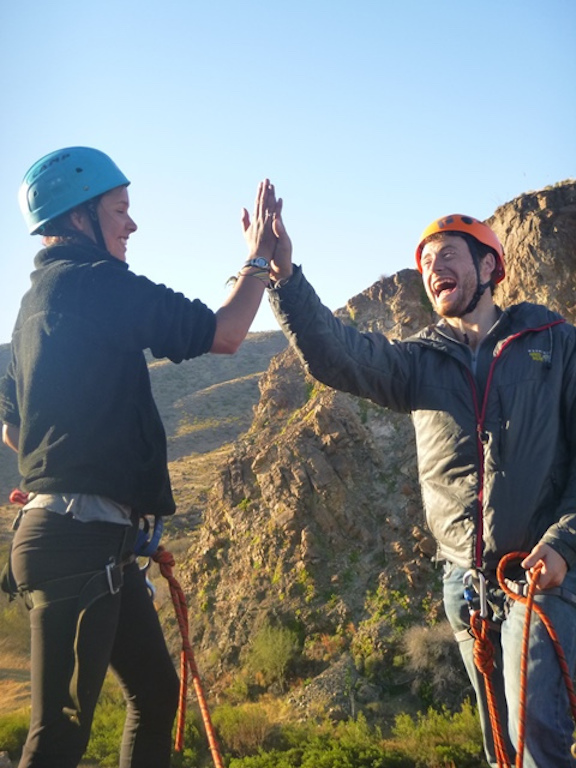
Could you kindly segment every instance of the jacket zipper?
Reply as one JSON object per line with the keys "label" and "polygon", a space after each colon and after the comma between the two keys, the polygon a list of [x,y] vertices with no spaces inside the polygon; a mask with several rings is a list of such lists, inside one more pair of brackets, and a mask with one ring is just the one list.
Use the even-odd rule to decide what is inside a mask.
{"label": "jacket zipper", "polygon": [[488,441],[488,436],[484,430],[484,426],[489,392],[491,387],[495,366],[504,351],[511,343],[527,333],[541,332],[566,321],[562,319],[537,328],[531,328],[525,329],[511,336],[504,341],[491,363],[487,378],[481,410],[478,402],[476,382],[472,373],[467,367],[466,371],[470,382],[473,399],[476,421],[477,446],[478,456],[479,486],[477,500],[477,517],[475,551],[475,565],[477,569],[482,569],[483,563],[483,501],[485,470],[484,465],[484,446]]}

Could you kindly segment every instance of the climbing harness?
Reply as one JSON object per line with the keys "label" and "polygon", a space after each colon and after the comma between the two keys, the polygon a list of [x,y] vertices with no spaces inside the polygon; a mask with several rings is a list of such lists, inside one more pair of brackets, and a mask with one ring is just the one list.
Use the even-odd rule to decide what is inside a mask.
{"label": "climbing harness", "polygon": [[[505,577],[505,570],[511,562],[524,559],[529,553],[512,552],[502,558],[496,572],[497,580],[504,593],[512,600],[520,602],[526,606],[521,653],[520,688],[518,742],[516,753],[515,768],[522,768],[525,745],[528,652],[529,648],[532,613],[536,613],[546,629],[555,649],[567,691],[573,718],[576,724],[576,696],[567,662],[556,632],[545,612],[534,600],[540,575],[541,566],[536,568],[529,584],[521,585],[511,581]],[[494,629],[494,623],[489,620],[486,578],[480,570],[470,570],[464,576],[464,596],[469,605],[470,619],[470,633],[474,640],[474,661],[478,670],[483,676],[487,697],[487,703],[494,743],[496,757],[499,768],[508,768],[512,765],[508,756],[501,724],[496,704],[496,698],[492,680],[492,674],[494,667],[494,647],[488,632]],[[576,603],[576,596],[567,590],[560,588],[546,590],[547,594],[558,595],[572,603]],[[476,610],[473,605],[476,592],[478,596],[480,607]],[[576,758],[576,742],[571,747],[572,756]]]}
{"label": "climbing harness", "polygon": [[[20,587],[16,584],[11,571],[9,559],[3,578],[3,589],[8,592],[11,600],[20,595],[29,610],[42,608],[57,602],[72,600],[76,600],[76,626],[73,646],[74,656],[74,663],[69,684],[70,706],[63,707],[63,712],[73,723],[79,723],[81,714],[78,690],[78,679],[79,669],[78,648],[82,625],[87,612],[96,601],[105,596],[118,594],[122,588],[124,568],[136,559],[134,555],[129,555],[118,561],[112,556],[103,569],[78,573],[48,581],[32,589]],[[21,508],[13,527],[17,527],[21,519],[22,509],[29,500],[29,495],[16,488],[9,496],[10,503],[18,504]]]}
{"label": "climbing harness", "polygon": [[[175,749],[178,753],[183,751],[189,667],[215,768],[225,768],[221,756],[201,680],[189,639],[188,622],[188,613],[185,595],[179,583],[172,573],[175,563],[173,556],[159,544],[163,531],[163,518],[155,517],[152,525],[148,517],[141,515],[133,555],[119,563],[112,558],[103,571],[79,574],[45,583],[40,588],[31,591],[19,590],[12,580],[11,600],[18,595],[23,596],[29,608],[38,608],[56,600],[69,599],[75,597],[79,600],[78,619],[74,644],[75,663],[70,686],[70,692],[73,706],[64,708],[64,712],[72,722],[78,722],[80,711],[77,693],[77,683],[78,669],[77,646],[82,618],[88,609],[100,596],[119,593],[123,583],[123,570],[126,565],[138,558],[146,558],[146,563],[139,568],[144,572],[149,593],[154,598],[155,589],[146,574],[152,562],[157,562],[162,575],[167,579],[182,639],[180,662],[180,689],[175,742]],[[10,495],[10,502],[22,507],[28,502],[28,494],[16,489]]]}

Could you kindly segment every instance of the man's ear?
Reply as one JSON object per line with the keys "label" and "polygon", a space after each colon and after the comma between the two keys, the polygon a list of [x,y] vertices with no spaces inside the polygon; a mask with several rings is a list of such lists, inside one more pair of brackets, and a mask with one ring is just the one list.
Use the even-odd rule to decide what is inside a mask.
{"label": "man's ear", "polygon": [[481,282],[485,282],[489,281],[496,267],[496,258],[493,252],[489,250],[481,260],[480,266],[481,278]]}

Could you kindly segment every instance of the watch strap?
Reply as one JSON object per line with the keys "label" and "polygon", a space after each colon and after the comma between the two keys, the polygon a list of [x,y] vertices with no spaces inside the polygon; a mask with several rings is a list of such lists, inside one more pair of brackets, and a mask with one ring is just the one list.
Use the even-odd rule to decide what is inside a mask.
{"label": "watch strap", "polygon": [[250,267],[254,267],[260,269],[264,269],[270,272],[270,264],[265,258],[261,257],[257,257],[250,259],[245,262],[242,268]]}

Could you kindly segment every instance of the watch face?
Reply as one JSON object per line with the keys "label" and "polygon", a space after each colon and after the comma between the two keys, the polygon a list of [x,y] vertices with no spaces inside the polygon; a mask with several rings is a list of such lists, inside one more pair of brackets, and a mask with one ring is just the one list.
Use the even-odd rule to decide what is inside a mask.
{"label": "watch face", "polygon": [[251,265],[264,268],[268,268],[269,267],[269,263],[268,262],[265,258],[261,257],[256,257],[250,261]]}

